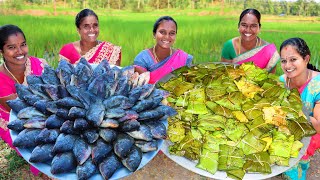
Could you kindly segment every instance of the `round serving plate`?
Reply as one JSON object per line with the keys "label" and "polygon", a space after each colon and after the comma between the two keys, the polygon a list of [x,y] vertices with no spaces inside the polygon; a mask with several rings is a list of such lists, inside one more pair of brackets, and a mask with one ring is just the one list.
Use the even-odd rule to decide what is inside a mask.
{"label": "round serving plate", "polygon": [[[40,163],[31,163],[29,160],[33,149],[27,148],[17,148],[17,150],[26,161],[33,166],[43,173],[52,178],[64,180],[78,179],[75,170],[74,172],[58,174],[53,174],[50,172],[51,166],[50,164]],[[165,140],[159,139],[161,140],[157,140],[158,145],[158,149],[156,151],[152,151],[147,153],[143,153],[142,160],[137,170],[141,169],[143,167],[156,156],[162,145],[164,141]],[[128,176],[133,173],[123,166],[117,170],[112,176],[110,179],[117,179],[122,178]],[[18,132],[9,129],[12,140],[13,141],[15,140],[18,134]],[[103,180],[102,176],[99,174],[95,174],[89,179],[92,180]],[[16,115],[12,110],[10,113],[10,117],[9,122],[14,120],[18,118],[17,117]],[[167,120],[161,120],[163,124],[168,125]]]}

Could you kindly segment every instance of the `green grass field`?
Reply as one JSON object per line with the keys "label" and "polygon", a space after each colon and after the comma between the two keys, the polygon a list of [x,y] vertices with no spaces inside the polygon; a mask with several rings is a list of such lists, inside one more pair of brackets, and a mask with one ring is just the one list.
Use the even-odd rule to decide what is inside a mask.
{"label": "green grass field", "polygon": [[[183,50],[194,56],[194,63],[219,61],[221,48],[224,42],[231,38],[239,35],[237,29],[238,15],[223,15],[197,12],[189,13],[178,12],[180,11],[166,13],[162,11],[158,11],[146,13],[133,13],[121,11],[108,11],[97,11],[99,16],[100,26],[100,34],[99,39],[111,42],[122,47],[122,66],[131,65],[135,56],[143,49],[150,47],[155,43],[152,37],[152,30],[154,21],[159,17],[163,15],[170,15],[174,17],[178,24],[178,32],[176,42],[174,46]],[[48,16],[33,16],[29,15],[17,16],[10,15],[4,16],[0,19],[0,25],[11,23],[20,26],[26,35],[29,48],[29,54],[47,59],[51,65],[56,66],[58,58],[58,53],[63,44],[75,41],[79,39],[74,22],[75,11],[70,15]],[[278,48],[285,39],[292,37],[300,37],[306,40],[312,52],[312,62],[318,67],[320,59],[320,48],[318,43],[320,38],[320,18],[284,17],[262,15],[262,29],[259,36],[268,42],[275,43]],[[281,74],[281,70],[278,66],[277,74]]]}

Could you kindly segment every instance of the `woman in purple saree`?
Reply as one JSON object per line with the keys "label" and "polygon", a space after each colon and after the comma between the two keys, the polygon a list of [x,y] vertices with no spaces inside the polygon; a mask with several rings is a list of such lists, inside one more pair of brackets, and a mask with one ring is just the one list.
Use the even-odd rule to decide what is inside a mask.
{"label": "woman in purple saree", "polygon": [[151,48],[142,51],[135,57],[134,62],[135,70],[140,73],[147,72],[145,71],[150,71],[150,79],[149,83],[154,84],[173,71],[180,68],[184,66],[190,66],[192,62],[193,57],[185,52],[179,49],[172,49],[171,45],[172,46],[175,41],[177,30],[177,24],[173,18],[168,16],[163,16],[158,19],[154,25],[153,31],[154,37],[157,41],[155,46]]}

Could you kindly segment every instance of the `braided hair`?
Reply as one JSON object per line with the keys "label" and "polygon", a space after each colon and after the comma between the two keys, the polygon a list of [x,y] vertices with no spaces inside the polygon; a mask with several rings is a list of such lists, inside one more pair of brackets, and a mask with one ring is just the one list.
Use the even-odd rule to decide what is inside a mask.
{"label": "braided hair", "polygon": [[[280,53],[282,49],[282,48],[286,46],[291,45],[293,47],[294,47],[301,57],[305,58],[308,54],[311,58],[311,53],[309,48],[305,41],[302,39],[297,37],[295,38],[291,38],[286,40],[281,44],[280,49]],[[320,72],[315,66],[310,63],[310,60],[307,65],[307,68],[311,70]]]}

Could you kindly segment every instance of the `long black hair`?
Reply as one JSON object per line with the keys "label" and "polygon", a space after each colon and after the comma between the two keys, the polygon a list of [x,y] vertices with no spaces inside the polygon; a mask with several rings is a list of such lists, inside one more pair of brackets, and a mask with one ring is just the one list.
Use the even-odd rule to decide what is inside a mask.
{"label": "long black hair", "polygon": [[259,27],[261,27],[261,22],[260,24],[261,16],[261,15],[259,11],[255,9],[245,9],[240,15],[238,25],[239,28],[240,24],[240,23],[242,19],[246,14],[250,14],[254,15],[257,19],[259,24]]}
{"label": "long black hair", "polygon": [[99,21],[98,18],[98,17],[94,11],[90,9],[84,9],[82,10],[76,15],[75,20],[75,24],[77,28],[80,28],[80,25],[83,20],[83,18],[88,17],[86,16],[90,16],[92,15],[96,17],[97,21]]}
{"label": "long black hair", "polygon": [[25,40],[26,40],[25,36],[23,32],[18,26],[10,24],[5,25],[1,26],[0,27],[0,51],[1,49],[3,52],[3,48],[6,42],[7,41],[9,36],[17,33],[21,33],[23,36]]}
{"label": "long black hair", "polygon": [[163,16],[159,18],[159,20],[158,18],[154,24],[153,29],[153,33],[155,34],[157,29],[162,22],[162,21],[166,20],[169,21],[173,21],[175,23],[176,27],[176,32],[177,34],[178,26],[175,20],[170,16]]}
{"label": "long black hair", "polygon": [[[290,45],[295,48],[299,55],[303,58],[305,58],[308,54],[311,58],[311,53],[309,48],[305,41],[303,39],[296,37],[295,38],[291,38],[286,40],[281,44],[280,49],[280,53],[282,49],[282,48],[287,46]],[[307,65],[307,67],[308,69],[320,72],[317,68],[310,63],[310,59]]]}

